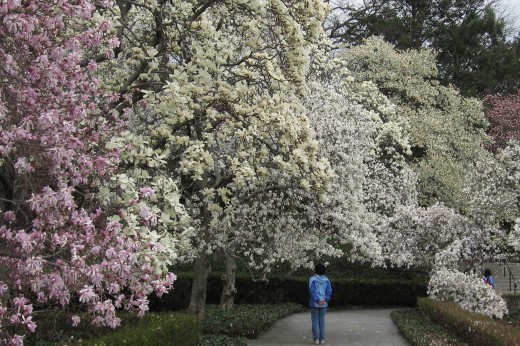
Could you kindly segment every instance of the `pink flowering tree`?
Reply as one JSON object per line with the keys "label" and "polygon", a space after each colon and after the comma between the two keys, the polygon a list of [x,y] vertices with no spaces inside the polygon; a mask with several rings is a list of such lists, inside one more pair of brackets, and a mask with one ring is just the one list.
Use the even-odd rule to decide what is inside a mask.
{"label": "pink flowering tree", "polygon": [[486,116],[490,123],[489,135],[493,137],[497,146],[503,147],[508,141],[520,139],[520,93],[517,94],[505,95],[498,94],[494,95],[489,95],[485,97],[484,102],[486,108]]}
{"label": "pink flowering tree", "polygon": [[[108,23],[93,25],[87,22],[96,6],[110,6],[109,2],[67,1],[6,0],[0,3],[0,160],[0,343],[23,344],[24,333],[36,331],[39,312],[66,308],[90,313],[93,324],[117,327],[120,322],[115,309],[137,310],[142,315],[148,308],[147,296],[154,291],[161,294],[170,289],[175,277],[164,270],[172,253],[172,240],[165,235],[164,230],[180,223],[183,211],[176,197],[175,184],[171,181],[166,195],[153,186],[153,179],[132,182],[133,197],[129,199],[120,165],[129,153],[122,153],[121,146],[113,144],[114,135],[120,133],[124,124],[108,106],[117,98],[101,93],[98,80],[88,76],[97,68],[94,62],[84,63],[83,51],[101,51],[108,57],[113,56],[118,42],[107,35]],[[165,198],[174,206],[166,217],[160,217],[156,204],[167,204]],[[141,160],[141,165],[159,166],[152,158]],[[72,325],[83,323],[78,313],[70,317]]]}

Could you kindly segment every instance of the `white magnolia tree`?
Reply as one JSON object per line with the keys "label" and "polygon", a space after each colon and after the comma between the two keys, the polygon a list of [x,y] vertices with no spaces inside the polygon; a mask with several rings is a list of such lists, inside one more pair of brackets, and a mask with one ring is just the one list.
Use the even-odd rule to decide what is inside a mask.
{"label": "white magnolia tree", "polygon": [[[252,268],[267,273],[273,264],[288,261],[293,268],[311,265],[313,260],[325,256],[344,256],[345,260],[370,261],[374,264],[381,263],[381,249],[373,230],[378,217],[375,204],[382,195],[388,203],[384,206],[389,210],[405,201],[411,203],[415,201],[415,175],[406,165],[401,154],[407,150],[407,143],[398,124],[381,119],[392,119],[395,108],[377,89],[373,83],[358,83],[353,79],[344,62],[333,57],[328,42],[322,41],[311,50],[312,59],[307,76],[306,110],[319,143],[319,155],[327,159],[333,167],[335,173],[325,200],[312,198],[309,181],[301,180],[299,188],[271,191],[266,194],[256,196],[240,206],[233,221],[235,226],[228,230],[228,256],[233,250],[233,256],[227,258],[226,282],[224,287],[222,301],[223,306],[229,306],[233,292],[234,257],[240,258]],[[381,165],[379,172],[370,176],[371,165]],[[283,175],[277,178],[278,184],[286,185]],[[411,179],[402,181],[402,175],[409,175]],[[384,176],[385,181],[377,180]]]}
{"label": "white magnolia tree", "polygon": [[[475,99],[464,98],[454,87],[439,84],[434,52],[427,50],[399,51],[381,38],[375,37],[366,40],[364,44],[346,49],[340,53],[358,82],[372,82],[377,85],[380,92],[396,105],[392,120],[403,127],[410,138],[411,154],[404,157],[418,177],[417,195],[419,204],[430,207],[419,207],[413,200],[413,175],[409,175],[409,171],[401,170],[400,174],[408,175],[410,183],[394,185],[398,196],[410,196],[406,199],[393,198],[391,193],[386,195],[389,203],[385,203],[385,195],[379,196],[373,208],[386,215],[379,228],[379,238],[385,259],[395,266],[416,266],[425,268],[431,272],[430,292],[440,289],[438,276],[447,270],[457,273],[452,275],[467,275],[482,259],[491,258],[499,253],[505,234],[498,228],[498,222],[506,216],[510,217],[515,194],[510,190],[507,168],[484,149],[485,145],[490,142],[484,131],[488,127],[481,102]],[[472,294],[478,295],[485,291],[477,290],[473,294],[457,286],[458,298],[471,300]],[[370,196],[372,187],[377,191],[378,184],[385,184],[385,175],[379,174],[380,178],[372,181],[366,190]],[[505,312],[499,304],[496,316],[500,316]],[[372,172],[378,172],[379,162],[375,163]],[[467,276],[467,280],[477,283],[475,277]]]}
{"label": "white magnolia tree", "polygon": [[[305,89],[305,71],[308,61],[307,46],[317,41],[327,6],[319,0],[297,1],[266,0],[252,1],[134,1],[118,0],[115,7],[97,12],[95,19],[102,23],[109,18],[116,19],[112,31],[118,38],[112,51],[115,59],[106,62],[106,51],[92,51],[92,56],[100,65],[100,76],[104,75],[106,87],[121,94],[116,106],[131,119],[144,144],[143,151],[160,157],[171,178],[179,183],[181,200],[190,216],[194,236],[191,244],[196,265],[190,308],[192,312],[204,312],[207,275],[210,269],[210,255],[221,250],[233,254],[233,246],[245,224],[237,214],[242,208],[253,207],[252,200],[269,198],[269,193],[287,193],[293,189],[306,191],[307,198],[319,199],[323,197],[333,174],[327,161],[320,157],[301,99]],[[263,242],[252,247],[268,249]],[[255,235],[247,238],[249,242],[261,237]]]}
{"label": "white magnolia tree", "polygon": [[[430,280],[428,288],[430,297],[437,299],[453,298],[461,307],[501,318],[507,311],[505,304],[495,291],[486,289],[481,276],[473,273],[483,259],[491,258],[499,251],[500,239],[504,237],[504,233],[494,227],[483,225],[440,204],[436,204],[428,208],[410,206],[397,208],[395,215],[387,218],[381,226],[379,238],[383,249],[384,257],[388,259],[393,266],[402,267],[418,267],[430,271]],[[491,308],[486,305],[491,302],[500,302]]]}
{"label": "white magnolia tree", "polygon": [[499,296],[491,286],[485,284],[480,275],[472,274],[467,275],[458,271],[445,268],[441,268],[433,274],[430,279],[428,293],[434,299],[438,300],[453,299],[453,301],[466,310],[477,312],[491,317],[502,318],[508,313],[506,302]]}

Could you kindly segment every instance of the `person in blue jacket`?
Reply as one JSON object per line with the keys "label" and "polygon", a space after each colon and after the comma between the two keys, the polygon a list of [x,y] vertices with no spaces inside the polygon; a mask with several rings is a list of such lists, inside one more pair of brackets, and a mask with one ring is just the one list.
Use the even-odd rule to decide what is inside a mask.
{"label": "person in blue jacket", "polygon": [[315,264],[315,275],[311,276],[309,283],[310,296],[309,305],[311,309],[312,332],[314,344],[325,344],[325,317],[329,301],[332,294],[332,289],[330,281],[325,275],[326,270],[324,264]]}
{"label": "person in blue jacket", "polygon": [[491,287],[495,288],[495,284],[493,275],[492,274],[490,269],[486,268],[484,272],[484,282],[488,285],[493,286]]}

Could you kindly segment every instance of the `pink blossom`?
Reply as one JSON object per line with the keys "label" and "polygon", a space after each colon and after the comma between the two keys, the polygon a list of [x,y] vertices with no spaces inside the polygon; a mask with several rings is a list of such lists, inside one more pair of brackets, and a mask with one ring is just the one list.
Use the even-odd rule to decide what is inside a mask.
{"label": "pink blossom", "polygon": [[8,291],[8,287],[5,283],[0,281],[0,295],[2,295],[6,292]]}
{"label": "pink blossom", "polygon": [[20,323],[20,317],[22,316],[18,313],[16,314],[11,315],[10,320],[9,318],[10,322],[10,323],[15,325]]}
{"label": "pink blossom", "polygon": [[3,216],[4,216],[4,220],[8,222],[12,222],[16,221],[16,214],[12,211],[9,211],[5,212]]}
{"label": "pink blossom", "polygon": [[105,22],[101,23],[100,28],[101,31],[109,31],[112,26],[110,22],[108,21],[103,21]]}
{"label": "pink blossom", "polygon": [[18,158],[14,166],[18,173],[20,173],[20,174],[32,172],[34,169],[32,165],[24,158],[22,157],[23,158]]}
{"label": "pink blossom", "polygon": [[22,324],[25,324],[30,331],[33,332],[35,331],[37,326],[35,322],[33,321],[32,320],[32,316],[30,316],[26,318],[24,317],[22,317]]}
{"label": "pink blossom", "polygon": [[111,38],[108,43],[108,47],[112,49],[113,49],[119,46],[120,44],[119,39],[116,37],[112,38]]}
{"label": "pink blossom", "polygon": [[101,316],[97,316],[93,319],[92,324],[95,326],[104,326],[105,324],[105,319]]}
{"label": "pink blossom", "polygon": [[78,316],[77,315],[73,315],[71,318],[72,322],[72,324],[74,327],[78,326],[81,320],[82,319]]}
{"label": "pink blossom", "polygon": [[24,344],[24,336],[18,335],[16,334],[11,338],[10,343],[13,346],[23,346]]}
{"label": "pink blossom", "polygon": [[154,189],[150,187],[144,187],[139,190],[143,197],[147,198],[153,196],[155,193]]}
{"label": "pink blossom", "polygon": [[[136,309],[130,302],[137,296],[150,293],[152,287],[139,264],[150,254],[147,246],[120,231],[127,225],[124,217],[132,207],[116,198],[107,205],[99,200],[98,189],[111,181],[111,175],[124,170],[119,165],[120,148],[107,149],[105,144],[127,127],[111,104],[121,102],[121,96],[130,103],[133,97],[117,93],[105,94],[100,81],[92,76],[97,67],[96,62],[82,63],[93,56],[105,53],[110,58],[120,43],[118,38],[111,36],[110,23],[106,21],[97,27],[88,21],[95,9],[91,1],[34,1],[0,0],[0,80],[9,81],[0,85],[0,155],[11,160],[19,178],[15,183],[12,209],[3,213],[4,224],[0,226],[0,236],[8,254],[0,257],[9,270],[0,283],[0,294],[11,308],[0,307],[0,324],[23,323],[31,333],[37,328],[32,317],[33,309],[42,305],[65,309],[72,300],[92,310],[103,296],[119,294],[114,302],[104,303],[93,323],[114,327],[119,324],[114,307]],[[16,344],[23,344],[23,336],[9,336],[0,330],[0,339]],[[157,225],[157,216],[148,209],[145,222],[153,228]],[[152,188],[137,186],[147,198],[155,194]],[[114,210],[120,210],[120,222],[110,220]],[[152,286],[162,293],[163,277]],[[141,301],[139,310],[146,311],[147,301]],[[114,5],[110,0],[99,1],[103,6]],[[76,326],[80,321],[76,314],[71,320]],[[65,23],[76,23],[65,30]]]}
{"label": "pink blossom", "polygon": [[79,291],[80,294],[79,301],[83,303],[88,303],[94,301],[97,296],[94,292],[92,286],[86,286],[85,284],[84,288]]}
{"label": "pink blossom", "polygon": [[21,297],[17,297],[13,299],[14,306],[17,308],[22,308],[24,305],[28,303],[28,299],[22,296]]}
{"label": "pink blossom", "polygon": [[490,126],[489,134],[495,139],[495,147],[504,146],[508,141],[520,139],[520,118],[518,115],[520,111],[520,91],[516,94],[510,95],[503,95],[499,94],[495,95],[489,95],[484,98],[484,103],[486,106],[486,116],[490,122],[491,128]]}

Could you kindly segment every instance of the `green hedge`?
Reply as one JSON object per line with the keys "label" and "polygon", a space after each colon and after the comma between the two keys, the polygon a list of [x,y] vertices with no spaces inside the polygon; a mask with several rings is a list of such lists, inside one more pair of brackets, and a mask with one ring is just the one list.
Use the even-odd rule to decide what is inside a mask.
{"label": "green hedge", "polygon": [[118,329],[98,337],[91,339],[87,339],[83,344],[87,346],[102,345],[110,346],[113,345],[129,345],[134,346],[161,345],[182,346],[197,345],[201,335],[201,322],[198,316],[178,313],[169,312],[159,314],[149,313],[132,325],[128,324]]}
{"label": "green hedge", "polygon": [[502,298],[506,301],[508,309],[510,314],[520,315],[520,294],[506,293],[502,293]]}
{"label": "green hedge", "polygon": [[203,330],[204,334],[213,335],[226,335],[232,337],[244,337],[251,339],[257,338],[259,334],[268,329],[277,321],[296,312],[300,312],[304,310],[301,305],[292,303],[287,303],[283,304],[265,304],[253,305],[249,304],[239,305],[235,305],[231,310],[224,310],[215,305],[207,305],[203,326]]}
{"label": "green hedge", "polygon": [[[424,283],[413,280],[395,279],[347,279],[339,280],[332,280],[333,293],[330,306],[334,308],[356,305],[369,306],[416,306],[416,296],[426,296],[426,287]],[[235,299],[235,304],[260,304],[289,302],[307,306],[309,297],[308,286],[308,278],[271,277],[268,282],[254,282],[250,276],[240,275],[236,278],[237,293]],[[177,273],[177,280],[174,285],[174,290],[160,299],[152,295],[150,299],[150,307],[152,311],[168,311],[185,309],[189,303],[191,286],[193,277],[191,273]],[[207,294],[207,304],[219,304],[222,287],[221,274],[213,273],[208,277]]]}
{"label": "green hedge", "polygon": [[424,312],[435,322],[443,326],[471,345],[479,345],[483,346],[494,345],[516,346],[520,345],[520,332],[516,331],[510,326],[483,315],[464,310],[453,302],[449,301],[435,301],[428,298],[419,298],[417,302],[420,310]]}
{"label": "green hedge", "polygon": [[404,309],[393,310],[390,315],[400,334],[409,341],[411,345],[418,346],[430,346],[434,345],[451,346],[467,346],[467,343],[462,342],[455,336],[450,333],[444,328],[437,324],[432,322],[430,318],[424,313],[416,308]]}
{"label": "green hedge", "polygon": [[247,346],[247,339],[243,337],[231,337],[223,335],[203,335],[200,341],[197,346]]}

